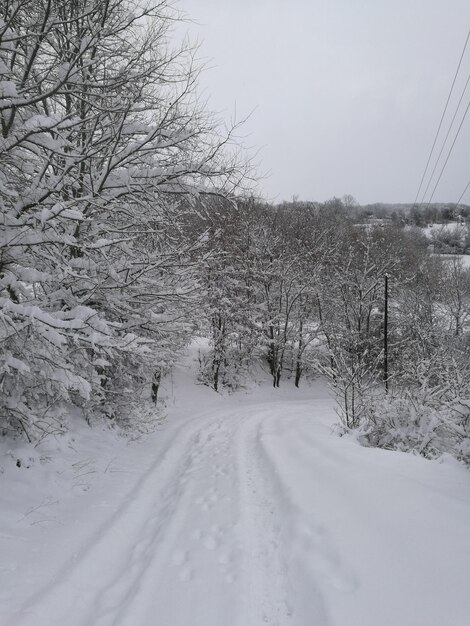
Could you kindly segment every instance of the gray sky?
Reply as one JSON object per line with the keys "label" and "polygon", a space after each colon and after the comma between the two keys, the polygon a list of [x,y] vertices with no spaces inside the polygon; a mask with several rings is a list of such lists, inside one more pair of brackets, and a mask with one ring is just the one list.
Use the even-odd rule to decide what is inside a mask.
{"label": "gray sky", "polygon": [[[272,200],[279,201],[298,195],[301,200],[322,200],[351,193],[360,203],[378,202],[410,202],[414,200],[439,121],[470,25],[470,0],[178,0],[177,5],[196,23],[187,26],[190,36],[201,41],[200,55],[207,60],[210,68],[202,76],[201,87],[209,99],[209,106],[229,119],[236,108],[238,118],[254,111],[246,126],[247,144],[260,148],[261,170],[270,174],[261,184],[261,191]],[[434,197],[435,201],[456,202],[470,179],[470,110]],[[470,46],[469,42],[444,128],[446,132],[470,69]],[[470,98],[470,84],[454,127],[456,131]],[[470,187],[462,201],[470,203]]]}

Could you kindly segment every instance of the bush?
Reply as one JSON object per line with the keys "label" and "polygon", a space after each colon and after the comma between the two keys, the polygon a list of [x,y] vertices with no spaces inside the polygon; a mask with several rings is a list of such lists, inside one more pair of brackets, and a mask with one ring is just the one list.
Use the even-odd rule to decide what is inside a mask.
{"label": "bush", "polygon": [[389,449],[415,452],[427,458],[436,458],[447,453],[470,466],[470,398],[467,392],[464,397],[455,394],[455,389],[443,384],[431,388],[424,384],[416,388],[403,390],[389,395],[370,397],[365,403],[362,423],[360,427],[361,439],[368,445]]}

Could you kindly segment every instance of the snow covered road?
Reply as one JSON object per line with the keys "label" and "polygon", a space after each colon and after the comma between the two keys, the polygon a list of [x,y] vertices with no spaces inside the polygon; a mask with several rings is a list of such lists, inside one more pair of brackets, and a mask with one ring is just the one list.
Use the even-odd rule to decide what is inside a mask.
{"label": "snow covered road", "polygon": [[1,526],[1,560],[0,625],[11,626],[434,626],[466,626],[470,625],[470,473],[452,462],[436,463],[404,454],[361,448],[354,440],[333,435],[334,407],[322,385],[302,392],[265,390],[221,398],[202,388],[181,403],[165,427],[143,443],[120,449],[119,471],[105,477],[91,489],[57,504],[53,524],[35,524],[30,516],[16,527],[13,515]]}

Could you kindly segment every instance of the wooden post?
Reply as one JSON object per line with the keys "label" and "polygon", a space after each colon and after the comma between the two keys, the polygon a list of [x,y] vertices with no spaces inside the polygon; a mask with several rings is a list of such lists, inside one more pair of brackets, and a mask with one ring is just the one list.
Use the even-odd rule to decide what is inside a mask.
{"label": "wooden post", "polygon": [[384,320],[383,329],[384,327],[383,336],[384,362],[383,365],[383,375],[385,387],[385,391],[388,395],[389,388],[388,371],[388,274],[385,274],[384,289]]}

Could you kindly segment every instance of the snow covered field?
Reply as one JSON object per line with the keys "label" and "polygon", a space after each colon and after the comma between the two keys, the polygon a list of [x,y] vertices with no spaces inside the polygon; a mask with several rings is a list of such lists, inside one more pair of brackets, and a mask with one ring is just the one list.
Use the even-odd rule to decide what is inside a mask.
{"label": "snow covered field", "polygon": [[[434,463],[410,455],[360,447],[352,438],[336,436],[331,428],[336,419],[333,403],[321,382],[299,391],[287,386],[275,391],[268,387],[224,397],[195,384],[189,369],[178,371],[173,384],[167,383],[168,420],[143,442],[127,443],[110,432],[92,438],[85,426],[60,443],[50,442],[29,461],[22,448],[1,456],[0,495],[0,622],[1,626],[464,626],[470,624],[470,473],[451,459]],[[65,453],[59,462],[54,455],[53,445],[60,445]],[[14,463],[21,453],[23,462],[19,469]]]}
{"label": "snow covered field", "polygon": [[450,262],[455,259],[460,260],[462,263],[463,268],[467,269],[470,268],[470,255],[463,255],[439,254],[441,255],[436,255],[439,256],[442,260]]}

